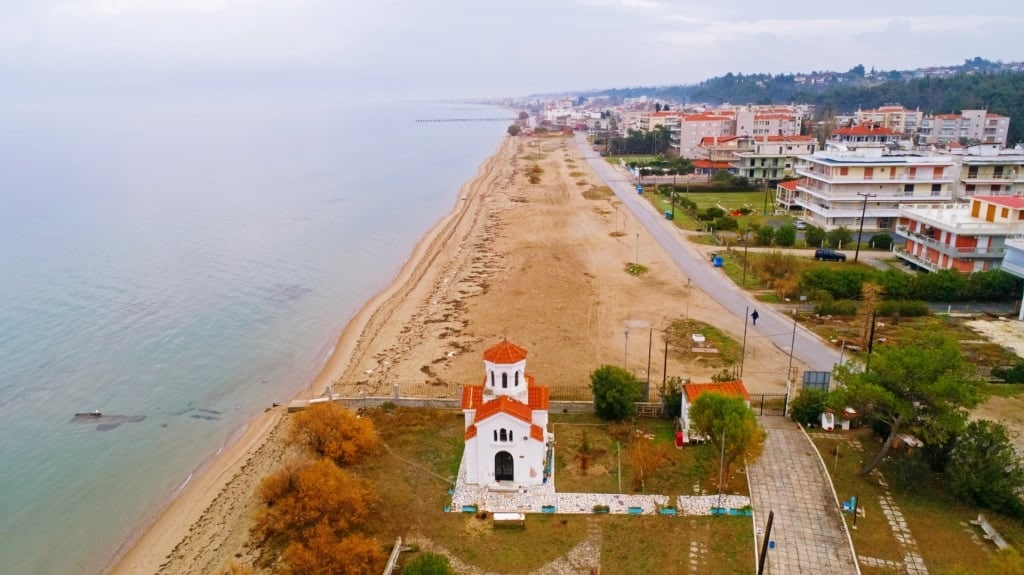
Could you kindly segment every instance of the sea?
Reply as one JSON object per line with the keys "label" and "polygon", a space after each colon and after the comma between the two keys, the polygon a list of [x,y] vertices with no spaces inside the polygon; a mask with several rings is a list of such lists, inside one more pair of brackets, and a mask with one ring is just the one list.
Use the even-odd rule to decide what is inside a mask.
{"label": "sea", "polygon": [[[333,95],[177,94],[37,98],[6,102],[0,113],[0,567],[4,574],[99,573],[212,458],[237,438],[257,414],[309,387],[333,349],[337,337],[354,312],[391,282],[419,239],[454,207],[460,188],[499,146],[510,121],[483,121],[515,115],[507,109],[463,103],[354,99]],[[474,119],[460,122],[416,122],[444,118]]]}

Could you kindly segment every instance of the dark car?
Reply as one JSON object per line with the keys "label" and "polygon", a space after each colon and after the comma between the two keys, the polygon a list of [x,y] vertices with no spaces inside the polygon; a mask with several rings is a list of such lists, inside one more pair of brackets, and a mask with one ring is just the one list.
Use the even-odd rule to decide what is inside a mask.
{"label": "dark car", "polygon": [[815,251],[815,259],[822,261],[846,261],[847,257],[844,253],[838,252],[832,249],[820,248]]}

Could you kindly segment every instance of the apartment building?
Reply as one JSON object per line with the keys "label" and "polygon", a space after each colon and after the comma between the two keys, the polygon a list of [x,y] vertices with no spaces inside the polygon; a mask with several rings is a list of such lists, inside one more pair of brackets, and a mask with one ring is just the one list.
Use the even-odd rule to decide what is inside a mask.
{"label": "apartment building", "polygon": [[943,114],[923,117],[917,132],[916,143],[921,146],[934,145],[944,146],[954,142],[965,140],[970,143],[983,144],[994,144],[1006,147],[1010,118],[982,110],[964,110],[959,114]]}
{"label": "apartment building", "polygon": [[892,130],[911,139],[915,135],[925,115],[919,110],[909,110],[900,105],[885,105],[876,109],[866,110],[857,110],[855,117],[856,124],[872,124]]}
{"label": "apartment building", "polygon": [[652,131],[661,126],[671,127],[678,125],[679,121],[680,113],[673,111],[656,112],[650,111],[643,111],[639,117],[639,129],[646,132]]}
{"label": "apartment building", "polygon": [[802,112],[794,108],[786,107],[747,107],[746,109],[735,109],[736,134],[743,136],[790,136],[799,135],[803,117]]}
{"label": "apartment building", "polygon": [[795,175],[794,167],[797,163],[799,157],[812,154],[817,150],[817,140],[812,136],[791,135],[793,136],[761,136],[750,139],[750,144],[735,152],[732,162],[735,173],[753,180],[777,180]]}
{"label": "apartment building", "polygon": [[701,114],[680,114],[678,126],[670,126],[672,141],[672,145],[681,157],[694,159],[703,157],[707,159],[700,145],[705,138],[721,137],[734,135],[735,121],[731,116],[714,113],[703,113]]}
{"label": "apartment building", "polygon": [[842,226],[852,229],[860,229],[863,212],[863,230],[873,232],[894,229],[901,204],[948,202],[953,200],[954,162],[949,156],[926,156],[903,154],[888,154],[883,148],[864,147],[853,150],[830,149],[799,158],[803,165],[795,169],[799,180],[791,202],[805,210],[804,218],[808,223],[829,230]]}
{"label": "apartment building", "polygon": [[959,199],[967,199],[976,195],[1014,195],[1024,190],[1024,149],[1005,149],[1000,146],[992,144],[972,146],[962,149],[951,150],[951,156],[957,165],[957,177],[955,197]]}
{"label": "apartment building", "polygon": [[973,196],[968,204],[901,205],[896,234],[906,240],[905,245],[894,250],[897,256],[919,267],[932,271],[951,269],[967,273],[1001,268],[1008,239],[1020,239],[1024,233],[1024,197],[1012,196]]}

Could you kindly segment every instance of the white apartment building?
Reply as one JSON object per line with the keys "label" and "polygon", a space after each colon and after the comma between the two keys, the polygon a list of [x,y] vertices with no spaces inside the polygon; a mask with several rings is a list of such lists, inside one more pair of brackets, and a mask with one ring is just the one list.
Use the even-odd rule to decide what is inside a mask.
{"label": "white apartment building", "polygon": [[965,200],[977,195],[1004,196],[1012,196],[1024,191],[1024,149],[1005,149],[995,144],[974,146],[951,151],[951,156],[956,164],[957,179],[955,193],[956,199]]}
{"label": "white apartment building", "polygon": [[900,105],[885,105],[876,109],[868,110],[858,110],[855,116],[857,124],[872,124],[882,127],[911,138],[915,135],[924,117],[924,113],[919,110],[909,110]]}
{"label": "white apartment building", "polygon": [[966,273],[999,269],[1006,254],[1007,240],[1021,237],[1024,232],[1024,198],[1013,196],[974,196],[969,203],[916,205],[900,205],[900,222],[895,233],[905,239],[905,245],[894,250],[897,256],[919,267],[932,271],[951,269]]}
{"label": "white apartment building", "polygon": [[681,157],[695,159],[704,157],[701,142],[706,138],[729,136],[734,135],[735,123],[734,119],[728,116],[714,113],[705,113],[703,114],[680,114],[678,126],[670,126],[672,141],[672,145]]}
{"label": "white apartment building", "polygon": [[808,223],[829,230],[842,226],[855,230],[860,228],[863,213],[863,230],[873,232],[894,229],[901,204],[948,202],[953,199],[954,163],[949,156],[931,156],[888,154],[881,148],[866,147],[853,150],[829,150],[799,157],[804,165],[795,169],[799,180],[792,201],[805,210],[804,218]]}
{"label": "white apartment building", "polygon": [[812,154],[817,150],[817,140],[811,135],[767,136],[753,137],[746,149],[735,152],[732,163],[735,173],[752,180],[777,180],[795,175],[795,167],[799,161],[799,157]]}
{"label": "white apartment building", "polygon": [[932,145],[947,145],[953,142],[958,142],[962,139],[979,144],[994,144],[1006,147],[1010,118],[982,110],[964,110],[959,114],[943,114],[924,117],[918,129],[916,143],[921,146]]}

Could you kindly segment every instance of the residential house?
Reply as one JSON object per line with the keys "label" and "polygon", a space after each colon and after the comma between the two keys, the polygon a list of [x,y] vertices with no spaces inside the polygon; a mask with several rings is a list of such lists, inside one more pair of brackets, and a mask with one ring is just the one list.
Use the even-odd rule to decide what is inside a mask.
{"label": "residential house", "polygon": [[895,250],[899,257],[921,268],[931,271],[951,269],[967,273],[1000,268],[1006,251],[1006,240],[1024,238],[1024,196],[973,196],[968,204],[905,205],[900,207],[896,234],[906,239],[906,245]]}
{"label": "residential house", "polygon": [[750,396],[741,379],[726,382],[708,383],[687,383],[682,385],[680,425],[683,436],[683,444],[699,438],[692,436],[690,429],[691,422],[689,412],[692,405],[701,394],[708,393],[715,393],[742,398],[750,406]]}
{"label": "residential house", "polygon": [[776,198],[775,203],[778,208],[787,211],[795,209],[801,209],[800,205],[796,203],[796,198],[799,193],[797,180],[788,180],[777,184],[776,189]]}

